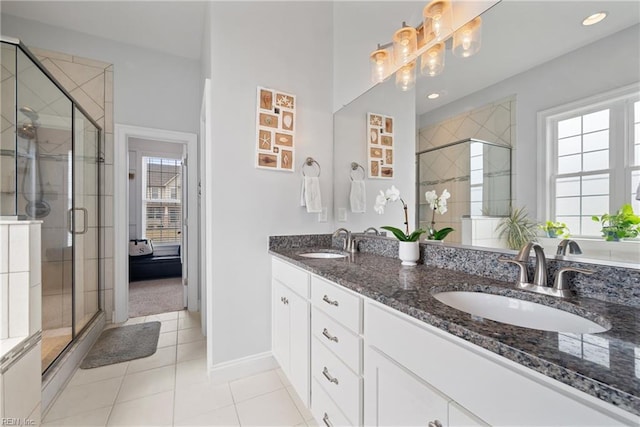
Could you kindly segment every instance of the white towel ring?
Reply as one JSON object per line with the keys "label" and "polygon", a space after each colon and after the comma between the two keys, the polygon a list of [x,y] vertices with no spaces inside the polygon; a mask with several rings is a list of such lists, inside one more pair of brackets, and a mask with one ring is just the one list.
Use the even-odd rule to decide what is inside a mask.
{"label": "white towel ring", "polygon": [[304,169],[306,165],[311,167],[315,164],[317,166],[318,172],[316,176],[319,177],[321,173],[321,168],[318,162],[311,157],[307,157],[305,161],[302,166],[302,172],[303,176],[306,176]]}
{"label": "white towel ring", "polygon": [[359,169],[363,170],[362,171],[362,178],[363,180],[366,176],[366,172],[363,166],[355,162],[352,162],[351,165],[350,178],[353,182],[354,178],[354,172],[355,172]]}

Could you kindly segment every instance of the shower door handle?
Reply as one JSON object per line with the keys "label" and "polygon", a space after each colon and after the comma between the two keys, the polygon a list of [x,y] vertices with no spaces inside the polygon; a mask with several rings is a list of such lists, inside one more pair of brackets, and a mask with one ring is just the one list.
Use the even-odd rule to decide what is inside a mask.
{"label": "shower door handle", "polygon": [[[69,233],[74,234],[85,234],[88,230],[88,210],[82,207],[80,208],[72,208],[68,210],[68,229]],[[74,224],[74,211],[81,211],[83,214],[83,231],[75,231],[75,224],[73,228],[71,224]]]}

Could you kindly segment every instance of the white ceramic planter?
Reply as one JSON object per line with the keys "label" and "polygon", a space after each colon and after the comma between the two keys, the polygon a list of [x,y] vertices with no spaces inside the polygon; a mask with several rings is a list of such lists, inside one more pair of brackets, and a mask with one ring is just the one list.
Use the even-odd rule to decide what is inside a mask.
{"label": "white ceramic planter", "polygon": [[402,262],[402,265],[409,266],[414,266],[418,264],[416,262],[419,258],[419,241],[411,242],[407,242],[399,241],[399,257]]}

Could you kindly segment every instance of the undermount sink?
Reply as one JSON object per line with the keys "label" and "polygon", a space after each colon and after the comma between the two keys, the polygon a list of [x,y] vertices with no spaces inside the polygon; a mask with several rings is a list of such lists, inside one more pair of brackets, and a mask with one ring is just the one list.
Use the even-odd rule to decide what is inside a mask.
{"label": "undermount sink", "polygon": [[338,253],[330,252],[311,252],[307,253],[303,253],[299,254],[299,256],[308,258],[327,259],[332,259],[343,258],[347,257],[347,254]]}
{"label": "undermount sink", "polygon": [[446,292],[440,292],[433,295],[437,300],[449,306],[461,311],[490,320],[517,326],[547,331],[561,332],[582,334],[603,332],[609,329],[581,316],[537,303],[504,296],[479,292],[457,291],[450,291]]}

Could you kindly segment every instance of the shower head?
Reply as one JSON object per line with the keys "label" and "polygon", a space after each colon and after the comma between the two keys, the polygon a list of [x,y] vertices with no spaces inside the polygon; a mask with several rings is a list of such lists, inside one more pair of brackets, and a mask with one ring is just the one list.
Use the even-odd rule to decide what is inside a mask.
{"label": "shower head", "polygon": [[20,112],[21,112],[28,117],[31,121],[35,123],[38,119],[39,118],[39,114],[34,110],[31,107],[25,106],[19,108]]}
{"label": "shower head", "polygon": [[17,131],[18,136],[25,139],[30,140],[32,140],[36,138],[36,125],[31,123],[22,123],[24,124],[18,126]]}

